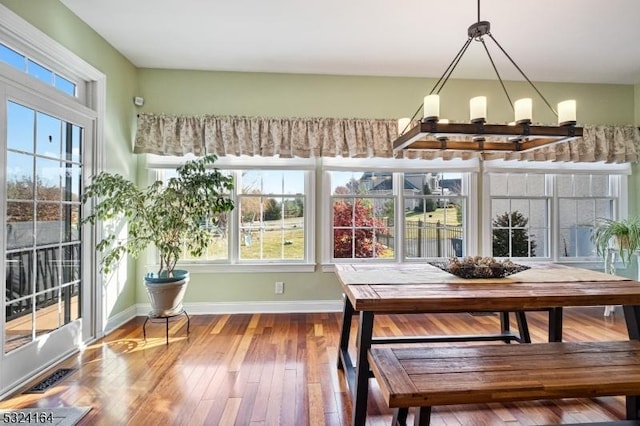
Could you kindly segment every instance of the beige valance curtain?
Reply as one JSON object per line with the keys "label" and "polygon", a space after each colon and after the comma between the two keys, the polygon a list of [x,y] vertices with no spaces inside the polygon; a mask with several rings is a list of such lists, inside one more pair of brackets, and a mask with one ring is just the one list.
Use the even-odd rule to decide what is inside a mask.
{"label": "beige valance curtain", "polygon": [[[373,119],[306,118],[277,118],[205,115],[201,116],[183,116],[143,113],[138,116],[134,153],[180,156],[191,153],[195,155],[214,154],[221,156],[278,156],[283,158],[296,157],[393,157],[392,142],[397,136],[397,120]],[[584,162],[600,161],[613,162],[637,162],[640,149],[640,131],[634,126],[586,126],[582,138],[539,149],[528,153],[483,154],[485,159],[503,158],[542,161],[546,160]],[[459,151],[403,151],[395,156],[407,158],[472,158],[479,153]]]}

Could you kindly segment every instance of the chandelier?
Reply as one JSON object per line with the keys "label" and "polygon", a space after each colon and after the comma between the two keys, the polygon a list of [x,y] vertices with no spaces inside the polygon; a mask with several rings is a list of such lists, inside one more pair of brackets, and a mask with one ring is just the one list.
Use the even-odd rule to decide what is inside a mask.
{"label": "chandelier", "polygon": [[[464,44],[411,118],[402,118],[398,120],[398,137],[393,143],[393,151],[408,150],[449,150],[515,152],[524,152],[582,136],[584,130],[576,125],[576,100],[567,100],[559,103],[556,111],[533,83],[491,34],[489,21],[480,21],[480,0],[477,1],[477,22],[468,27],[468,37]],[[470,123],[452,123],[439,117],[440,98],[439,94],[467,50],[473,40],[481,43],[505,94],[514,112],[514,122],[507,124],[486,124],[487,99],[484,95],[470,99]],[[558,119],[558,126],[532,125],[532,98],[519,99],[513,103],[509,94],[485,42],[485,36],[492,40],[499,49],[539,96]],[[412,127],[415,120],[422,109],[423,119]]]}

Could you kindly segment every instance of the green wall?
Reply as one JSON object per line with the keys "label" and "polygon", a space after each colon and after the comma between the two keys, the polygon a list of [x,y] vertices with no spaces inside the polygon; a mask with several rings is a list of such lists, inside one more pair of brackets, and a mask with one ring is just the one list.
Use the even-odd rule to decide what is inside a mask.
{"label": "green wall", "polygon": [[[422,101],[422,97],[434,83],[432,79],[250,73],[214,72],[183,70],[139,69],[140,93],[146,100],[142,111],[159,113],[192,115],[203,114],[286,117],[322,116],[337,117],[392,118],[412,115]],[[340,288],[333,274],[318,271],[314,273],[281,274],[277,273],[193,274],[186,302],[210,301],[215,302],[305,300],[339,300]],[[578,115],[580,122],[591,124],[632,124],[634,120],[634,87],[626,85],[560,84],[542,83],[537,85],[552,105],[563,99],[575,98],[579,104]],[[456,81],[449,82],[442,93],[441,116],[456,120],[468,120],[468,98],[482,94],[488,95],[489,121],[506,122],[513,120],[511,110],[498,83],[494,81]],[[547,123],[555,123],[555,118],[542,101],[534,99],[534,120]],[[507,82],[512,99],[531,95],[527,83]],[[285,294],[274,295],[274,281],[285,281]],[[143,286],[139,285],[138,302],[146,302]],[[316,236],[326,232],[318,226]],[[320,259],[319,246],[316,259]]]}
{"label": "green wall", "polygon": [[[139,111],[176,114],[206,114],[287,117],[320,116],[374,118],[394,118],[412,115],[434,83],[434,79],[216,72],[151,69],[138,69],[56,0],[0,0],[5,5],[107,75],[107,114],[105,126],[107,168],[131,176],[144,177],[144,160],[131,154],[131,139],[134,131],[136,110],[132,103],[132,96],[143,96],[146,104]],[[313,273],[253,273],[193,274],[186,302],[234,302],[304,300],[339,300],[340,289],[332,273],[317,272]],[[640,124],[640,86],[538,83],[538,87],[553,105],[566,98],[575,98],[578,102],[578,121],[587,124]],[[449,81],[442,93],[441,116],[458,121],[468,120],[468,98],[485,93],[489,98],[488,117],[491,122],[507,122],[513,119],[498,83],[494,81]],[[139,268],[130,267],[124,279],[115,279],[116,298],[109,306],[111,316],[136,303],[147,303],[147,298],[137,271],[145,268],[139,261]],[[555,119],[539,99],[534,99],[534,122],[554,123]],[[636,164],[630,187],[631,210],[640,213],[636,194],[640,186]],[[514,100],[530,93],[527,83],[507,83]],[[273,284],[276,280],[285,282],[285,295],[273,295]],[[327,232],[318,226],[317,235]]]}
{"label": "green wall", "polygon": [[[315,116],[371,118],[396,118],[413,115],[434,83],[434,79],[251,73],[216,72],[149,69],[139,69],[140,93],[146,100],[142,111],[175,114],[202,114],[286,117],[304,117]],[[538,87],[554,108],[559,101],[571,98],[578,100],[578,121],[588,124],[632,124],[634,120],[634,86],[615,85],[538,83]],[[448,82],[441,94],[441,116],[458,121],[468,121],[468,99],[483,94],[488,96],[488,120],[492,122],[513,122],[513,113],[497,81],[457,80]],[[557,120],[542,100],[534,98],[534,121],[554,125]],[[520,82],[506,82],[513,100],[532,95],[528,84]]]}
{"label": "green wall", "polygon": [[[131,153],[131,143],[135,130],[135,121],[136,111],[131,99],[138,91],[138,70],[123,56],[57,0],[0,0],[2,4],[106,75],[107,80],[106,113],[104,125],[105,157],[105,165],[107,169],[115,171],[127,176],[135,176],[137,165],[136,159]],[[104,288],[105,296],[104,304],[107,316],[111,316],[131,306],[136,300],[136,287],[134,283],[138,278],[134,262],[129,263],[134,266],[121,276],[112,278]]]}

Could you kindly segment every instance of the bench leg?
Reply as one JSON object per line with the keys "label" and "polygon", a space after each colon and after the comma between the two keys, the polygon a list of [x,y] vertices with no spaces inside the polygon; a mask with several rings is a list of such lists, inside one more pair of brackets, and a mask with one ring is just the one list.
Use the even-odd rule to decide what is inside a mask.
{"label": "bench leg", "polygon": [[430,424],[431,406],[425,406],[421,407],[417,407],[416,410],[414,420],[414,426],[429,426]]}
{"label": "bench leg", "polygon": [[406,426],[406,421],[408,413],[408,408],[397,408],[393,410],[392,426]]}

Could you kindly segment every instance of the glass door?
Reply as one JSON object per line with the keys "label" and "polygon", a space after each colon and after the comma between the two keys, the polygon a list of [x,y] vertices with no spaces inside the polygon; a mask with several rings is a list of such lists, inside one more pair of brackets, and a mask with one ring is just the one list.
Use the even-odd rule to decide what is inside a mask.
{"label": "glass door", "polygon": [[91,318],[90,292],[85,265],[85,240],[80,225],[85,146],[93,133],[93,121],[78,114],[46,111],[39,106],[15,100],[6,100],[6,145],[4,151],[5,236],[4,241],[5,290],[0,393],[22,381],[79,347],[91,334],[91,328],[84,318]]}

